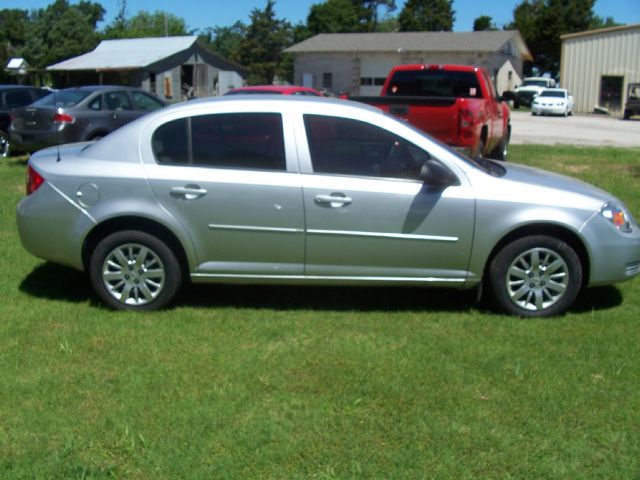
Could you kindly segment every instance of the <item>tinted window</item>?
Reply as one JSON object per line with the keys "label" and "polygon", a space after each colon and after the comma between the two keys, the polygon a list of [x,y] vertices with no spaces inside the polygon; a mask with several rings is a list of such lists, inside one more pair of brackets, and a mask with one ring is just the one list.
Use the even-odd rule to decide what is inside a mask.
{"label": "tinted window", "polygon": [[109,92],[104,94],[104,99],[107,110],[133,110],[132,105],[126,92],[122,91],[118,91],[114,92]]}
{"label": "tinted window", "polygon": [[476,77],[476,73],[472,72],[449,71],[437,69],[426,69],[417,71],[399,71],[395,73],[389,85],[387,95],[406,95],[440,97],[449,97],[480,98],[482,94]]}
{"label": "tinted window", "polygon": [[282,121],[281,115],[273,113],[240,113],[228,114],[206,115],[172,121],[158,128],[153,136],[153,150],[157,162],[169,164],[189,164],[219,168],[230,168],[264,170],[286,170]]}
{"label": "tinted window", "polygon": [[90,109],[98,111],[101,110],[102,106],[102,95],[99,95],[89,103],[88,106]]}
{"label": "tinted window", "polygon": [[7,91],[4,96],[5,104],[7,108],[16,108],[28,105],[33,102],[30,92],[27,90],[16,90],[12,91]]}
{"label": "tinted window", "polygon": [[150,95],[146,94],[146,93],[134,91],[132,94],[133,100],[137,109],[149,111],[158,109],[163,107],[164,105],[159,101]]}
{"label": "tinted window", "polygon": [[429,157],[428,153],[403,139],[383,129],[361,121],[327,116],[305,115],[304,119],[314,172],[321,173],[412,179],[419,179],[420,170]]}

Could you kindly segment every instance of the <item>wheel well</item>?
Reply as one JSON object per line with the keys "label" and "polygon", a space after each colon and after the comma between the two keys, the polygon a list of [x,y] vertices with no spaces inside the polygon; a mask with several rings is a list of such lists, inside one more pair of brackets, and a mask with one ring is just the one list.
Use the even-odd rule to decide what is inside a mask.
{"label": "wheel well", "polygon": [[557,225],[541,224],[532,224],[520,228],[511,232],[504,237],[495,245],[488,258],[484,270],[484,275],[486,275],[490,264],[499,251],[508,244],[516,240],[527,236],[538,235],[547,235],[561,240],[570,245],[579,257],[583,272],[583,282],[582,287],[586,286],[590,277],[590,264],[588,252],[580,238],[574,233],[567,229]]}
{"label": "wheel well", "polygon": [[178,260],[184,276],[188,279],[189,269],[189,263],[185,251],[177,237],[166,227],[154,221],[142,217],[128,216],[110,219],[96,226],[88,235],[85,239],[82,250],[82,259],[85,270],[88,270],[91,254],[99,242],[107,236],[118,231],[129,230],[140,231],[154,236],[166,243],[175,255]]}

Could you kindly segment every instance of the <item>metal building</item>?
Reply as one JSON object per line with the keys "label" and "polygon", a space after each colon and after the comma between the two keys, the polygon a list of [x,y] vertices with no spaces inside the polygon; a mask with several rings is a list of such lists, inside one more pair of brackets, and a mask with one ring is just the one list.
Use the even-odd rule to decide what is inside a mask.
{"label": "metal building", "polygon": [[194,97],[203,97],[225,94],[229,89],[243,85],[247,69],[207,49],[196,36],[167,37],[104,40],[92,51],[47,67],[47,71],[56,74],[54,78],[56,88],[77,85],[111,84],[141,87],[169,101],[179,101]]}
{"label": "metal building", "polygon": [[628,93],[628,84],[640,81],[640,24],[622,26],[565,35],[561,36],[562,45],[560,78],[561,86],[568,89],[575,97],[574,111],[581,113],[593,112],[598,107],[607,109],[611,115],[622,116]]}

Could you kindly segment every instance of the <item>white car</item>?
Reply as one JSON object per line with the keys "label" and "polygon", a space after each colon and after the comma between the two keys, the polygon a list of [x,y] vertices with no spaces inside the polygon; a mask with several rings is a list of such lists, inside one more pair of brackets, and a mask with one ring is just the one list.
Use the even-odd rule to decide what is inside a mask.
{"label": "white car", "polygon": [[533,115],[551,114],[568,116],[573,114],[574,98],[566,89],[558,88],[546,88],[532,101],[531,111]]}

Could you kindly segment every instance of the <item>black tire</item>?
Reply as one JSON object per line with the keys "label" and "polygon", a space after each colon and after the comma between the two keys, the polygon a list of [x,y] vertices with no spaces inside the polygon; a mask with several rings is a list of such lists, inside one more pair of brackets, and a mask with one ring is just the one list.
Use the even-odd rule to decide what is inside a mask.
{"label": "black tire", "polygon": [[504,312],[522,317],[548,317],[562,314],[572,305],[581,289],[583,276],[581,262],[575,251],[565,242],[556,238],[544,235],[537,235],[517,239],[500,250],[490,263],[486,280],[489,297],[497,308]]}
{"label": "black tire", "polygon": [[99,298],[106,304],[114,309],[125,310],[145,311],[161,309],[171,302],[181,287],[183,277],[180,265],[174,253],[165,243],[156,237],[140,231],[121,231],[109,235],[99,242],[91,255],[89,266],[89,273],[92,285]]}
{"label": "black tire", "polygon": [[480,159],[484,158],[484,152],[485,144],[484,139],[482,136],[479,140],[477,147],[477,150],[474,157]]}
{"label": "black tire", "polygon": [[511,126],[508,124],[507,131],[496,148],[493,150],[491,157],[496,160],[502,161],[506,161],[508,156],[508,147],[510,139],[510,132]]}
{"label": "black tire", "polygon": [[10,146],[10,139],[9,134],[3,131],[0,131],[0,158],[5,158],[9,156],[11,151]]}

